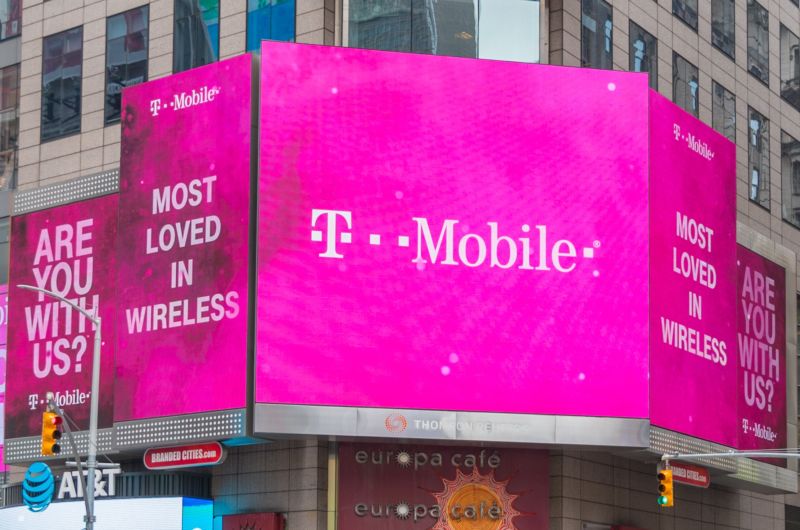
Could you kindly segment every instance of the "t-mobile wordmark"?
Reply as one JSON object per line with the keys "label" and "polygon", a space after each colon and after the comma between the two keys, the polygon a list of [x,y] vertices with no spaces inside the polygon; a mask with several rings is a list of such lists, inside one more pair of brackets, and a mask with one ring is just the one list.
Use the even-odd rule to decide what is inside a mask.
{"label": "t-mobile wordmark", "polygon": [[[432,225],[425,217],[412,217],[413,225],[415,256],[411,261],[420,265],[428,263],[444,265],[478,267],[488,262],[489,266],[505,269],[514,267],[525,270],[571,272],[576,268],[579,258],[592,259],[601,243],[597,239],[589,246],[582,247],[567,239],[552,240],[548,235],[546,225],[522,225],[515,236],[503,234],[499,223],[491,221],[485,223],[480,230],[456,232],[460,220],[448,219]],[[345,246],[354,243],[353,228],[353,212],[341,210],[311,209],[311,241],[325,245],[318,256],[325,258],[343,259]],[[394,235],[391,241],[399,247],[412,247],[412,237],[408,235]],[[382,234],[371,233],[363,240],[373,246],[380,246],[386,241]],[[594,269],[593,273],[596,277],[600,273]]]}
{"label": "t-mobile wordmark", "polygon": [[172,97],[163,99],[158,98],[150,100],[150,111],[152,116],[158,116],[161,111],[166,109],[178,111],[214,101],[215,97],[221,92],[221,88],[217,86],[208,87],[204,86],[197,89],[193,89],[189,92],[183,91],[177,94],[172,95]]}

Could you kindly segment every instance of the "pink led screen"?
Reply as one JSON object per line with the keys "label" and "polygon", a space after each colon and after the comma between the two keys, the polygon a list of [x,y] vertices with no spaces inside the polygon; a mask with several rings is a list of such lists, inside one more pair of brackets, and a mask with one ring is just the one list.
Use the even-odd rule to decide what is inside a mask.
{"label": "pink led screen", "polygon": [[256,390],[256,402],[647,418],[648,355],[647,80],[645,75],[264,42],[261,87]]}
{"label": "pink led screen", "polygon": [[785,271],[782,267],[739,245],[737,256],[738,273],[737,308],[738,322],[736,367],[738,367],[739,421],[736,427],[739,433],[738,448],[743,449],[772,449],[787,447],[786,426],[786,330],[785,313],[786,305],[785,282]]}
{"label": "pink led screen", "polygon": [[5,435],[7,439],[38,435],[41,431],[41,414],[46,404],[46,392],[54,392],[56,401],[82,429],[88,429],[90,401],[94,328],[88,320],[61,302],[42,294],[17,288],[20,283],[48,289],[88,309],[99,307],[103,323],[101,353],[99,412],[98,426],[111,427],[112,413],[115,345],[117,211],[118,196],[111,195],[45,210],[12,217],[9,287],[7,378],[5,401]]}
{"label": "pink led screen", "polygon": [[655,92],[650,93],[650,195],[651,243],[650,247],[651,299],[651,421],[654,425],[730,446],[737,445],[736,417],[738,400],[736,326],[735,145]]}
{"label": "pink led screen", "polygon": [[117,366],[115,422],[245,407],[247,380],[247,314],[251,107],[251,58],[246,55],[126,89],[123,94],[120,211],[119,281],[121,306],[118,314],[119,352]]}

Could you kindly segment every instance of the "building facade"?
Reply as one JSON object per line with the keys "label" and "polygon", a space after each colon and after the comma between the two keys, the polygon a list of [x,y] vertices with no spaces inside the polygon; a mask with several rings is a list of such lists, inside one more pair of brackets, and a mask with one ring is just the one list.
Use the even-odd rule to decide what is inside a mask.
{"label": "building facade", "polygon": [[[258,49],[262,38],[302,43],[593,68],[648,72],[649,86],[736,143],[738,238],[772,257],[786,250],[800,256],[800,8],[794,0],[294,0],[85,0],[6,0],[0,9],[0,264],[0,285],[8,281],[9,215],[14,194],[68,182],[80,177],[119,170],[121,153],[121,89]],[[546,481],[549,521],[551,530],[602,530],[616,528],[688,530],[778,530],[800,528],[800,496],[773,489],[712,482],[710,489],[678,486],[676,508],[667,511],[656,504],[655,456],[646,452],[562,446],[548,449],[544,455],[546,472],[536,480]],[[282,439],[229,448],[226,462],[202,472],[208,478],[218,529],[223,516],[261,512],[284,513],[288,530],[331,530],[337,527],[343,460],[349,444],[321,439]],[[797,387],[797,339],[791,334],[787,379]],[[353,504],[357,516],[390,517],[367,502]],[[142,472],[140,458],[122,459],[124,473]],[[395,453],[420,447],[401,440],[385,447]],[[18,483],[23,469],[11,467],[6,482]],[[790,418],[798,417],[796,391],[788,404]],[[797,447],[796,420],[788,444]],[[399,515],[397,504],[391,508],[394,519],[410,522]],[[796,266],[786,284],[797,286]],[[787,321],[796,323],[796,313],[789,311]]]}

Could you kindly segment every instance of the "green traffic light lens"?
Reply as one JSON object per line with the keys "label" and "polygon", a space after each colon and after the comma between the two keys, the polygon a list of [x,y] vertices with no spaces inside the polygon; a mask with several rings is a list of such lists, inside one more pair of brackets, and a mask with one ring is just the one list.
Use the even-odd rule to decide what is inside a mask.
{"label": "green traffic light lens", "polygon": [[658,504],[661,505],[666,505],[667,503],[667,498],[664,496],[660,496],[658,499]]}

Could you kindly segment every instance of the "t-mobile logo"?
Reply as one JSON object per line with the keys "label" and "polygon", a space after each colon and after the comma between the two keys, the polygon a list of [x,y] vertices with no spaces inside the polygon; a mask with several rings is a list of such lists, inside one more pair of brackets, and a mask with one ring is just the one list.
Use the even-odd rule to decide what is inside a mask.
{"label": "t-mobile logo", "polygon": [[150,100],[150,110],[153,117],[158,116],[160,111],[165,110],[172,110],[177,111],[192,108],[196,106],[213,102],[221,92],[221,88],[217,86],[205,86],[195,89],[190,92],[183,91],[166,98],[159,98]]}
{"label": "t-mobile logo", "polygon": [[[311,240],[315,242],[322,242],[324,237],[326,244],[326,250],[318,255],[321,257],[328,258],[343,258],[343,255],[337,252],[337,218],[341,217],[344,221],[348,230],[352,229],[352,212],[332,210],[313,209],[311,223],[313,228],[316,228],[318,220],[323,217],[326,224],[326,233],[323,237],[323,230],[312,229],[311,234]],[[349,232],[342,232],[338,233],[338,242],[349,244],[352,240],[352,234]]]}
{"label": "t-mobile logo", "polygon": [[[525,223],[509,234],[505,229],[514,229],[507,225],[502,231],[499,222],[491,221],[475,226],[471,230],[456,219],[446,219],[432,228],[427,217],[411,217],[412,224],[389,236],[378,233],[361,233],[356,242],[378,247],[387,244],[417,250],[408,257],[422,271],[428,263],[432,265],[478,267],[485,265],[492,268],[546,271],[554,270],[561,273],[569,273],[575,270],[581,261],[593,262],[597,251],[602,245],[597,238],[587,245],[581,245],[569,239],[558,239],[549,234],[547,224],[532,225]],[[343,259],[343,246],[354,243],[352,211],[311,209],[311,242],[324,243],[324,251],[319,253],[319,257]],[[597,278],[601,273],[592,266],[591,274]],[[417,236],[408,236],[409,232]]]}
{"label": "t-mobile logo", "polygon": [[151,115],[153,116],[157,116],[161,108],[161,100],[159,99],[155,99],[150,101],[150,107]]}

